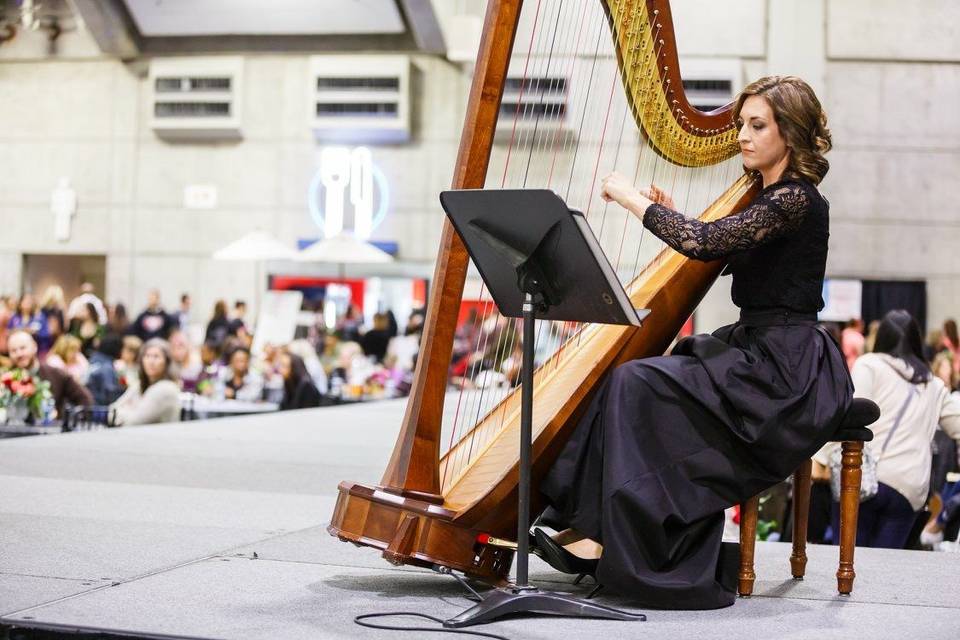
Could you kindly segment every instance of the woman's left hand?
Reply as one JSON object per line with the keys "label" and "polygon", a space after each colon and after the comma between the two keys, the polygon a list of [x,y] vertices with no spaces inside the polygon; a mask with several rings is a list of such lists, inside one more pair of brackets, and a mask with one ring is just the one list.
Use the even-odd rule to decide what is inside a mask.
{"label": "woman's left hand", "polygon": [[642,217],[648,206],[654,203],[648,196],[637,189],[621,174],[614,172],[604,178],[601,183],[600,197],[608,202],[614,201],[635,214]]}

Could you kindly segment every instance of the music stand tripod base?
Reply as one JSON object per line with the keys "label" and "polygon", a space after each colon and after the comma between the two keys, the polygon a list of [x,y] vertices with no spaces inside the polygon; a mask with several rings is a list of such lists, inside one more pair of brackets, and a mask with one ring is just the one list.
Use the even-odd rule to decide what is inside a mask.
{"label": "music stand tripod base", "polygon": [[608,619],[630,621],[646,621],[646,616],[642,614],[634,614],[593,603],[564,594],[542,591],[534,587],[519,588],[507,587],[493,590],[480,603],[456,616],[445,621],[444,627],[457,628],[486,623],[510,614],[528,613],[586,618]]}

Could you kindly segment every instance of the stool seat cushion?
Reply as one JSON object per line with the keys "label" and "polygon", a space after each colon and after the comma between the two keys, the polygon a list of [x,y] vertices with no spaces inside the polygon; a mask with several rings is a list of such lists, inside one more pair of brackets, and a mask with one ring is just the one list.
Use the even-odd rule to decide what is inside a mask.
{"label": "stool seat cushion", "polygon": [[854,398],[849,408],[837,430],[829,440],[834,441],[854,440],[863,441],[870,441],[874,438],[872,431],[866,428],[880,417],[880,409],[878,405],[870,400],[862,398]]}

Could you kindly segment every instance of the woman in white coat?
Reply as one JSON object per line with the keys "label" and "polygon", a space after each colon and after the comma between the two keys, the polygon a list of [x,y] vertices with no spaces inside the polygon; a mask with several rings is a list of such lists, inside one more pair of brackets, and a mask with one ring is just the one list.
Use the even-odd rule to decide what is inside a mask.
{"label": "woman in white coat", "polygon": [[141,348],[139,358],[139,384],[130,386],[126,392],[112,405],[116,410],[116,421],[118,425],[140,425],[180,421],[179,386],[169,344],[161,339],[155,338],[147,341]]}
{"label": "woman in white coat", "polygon": [[[931,467],[931,442],[938,424],[952,438],[960,441],[960,402],[931,371],[924,359],[922,337],[916,321],[905,310],[895,310],[885,314],[878,331],[873,352],[858,358],[851,373],[855,389],[854,395],[877,402],[882,415],[871,427],[875,437],[867,446],[877,460],[878,494],[860,505],[857,532],[857,546],[903,548],[916,520],[916,513],[923,507],[928,495]],[[816,462],[826,466],[831,450],[839,443],[829,443],[815,457]],[[839,511],[835,502],[833,510],[833,529],[838,530]]]}

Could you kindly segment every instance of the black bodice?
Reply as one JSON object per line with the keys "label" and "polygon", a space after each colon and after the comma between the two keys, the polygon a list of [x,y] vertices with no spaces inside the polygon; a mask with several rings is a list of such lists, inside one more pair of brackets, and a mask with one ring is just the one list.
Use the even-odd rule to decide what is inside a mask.
{"label": "black bodice", "polygon": [[802,180],[785,179],[765,187],[746,209],[739,213],[714,222],[704,223],[658,204],[650,205],[645,211],[643,224],[671,247],[687,257],[705,261],[728,257],[728,268],[723,272],[733,274],[732,297],[734,304],[744,309],[784,308],[800,312],[816,312],[823,308],[822,290],[829,236],[829,205],[812,184]]}

